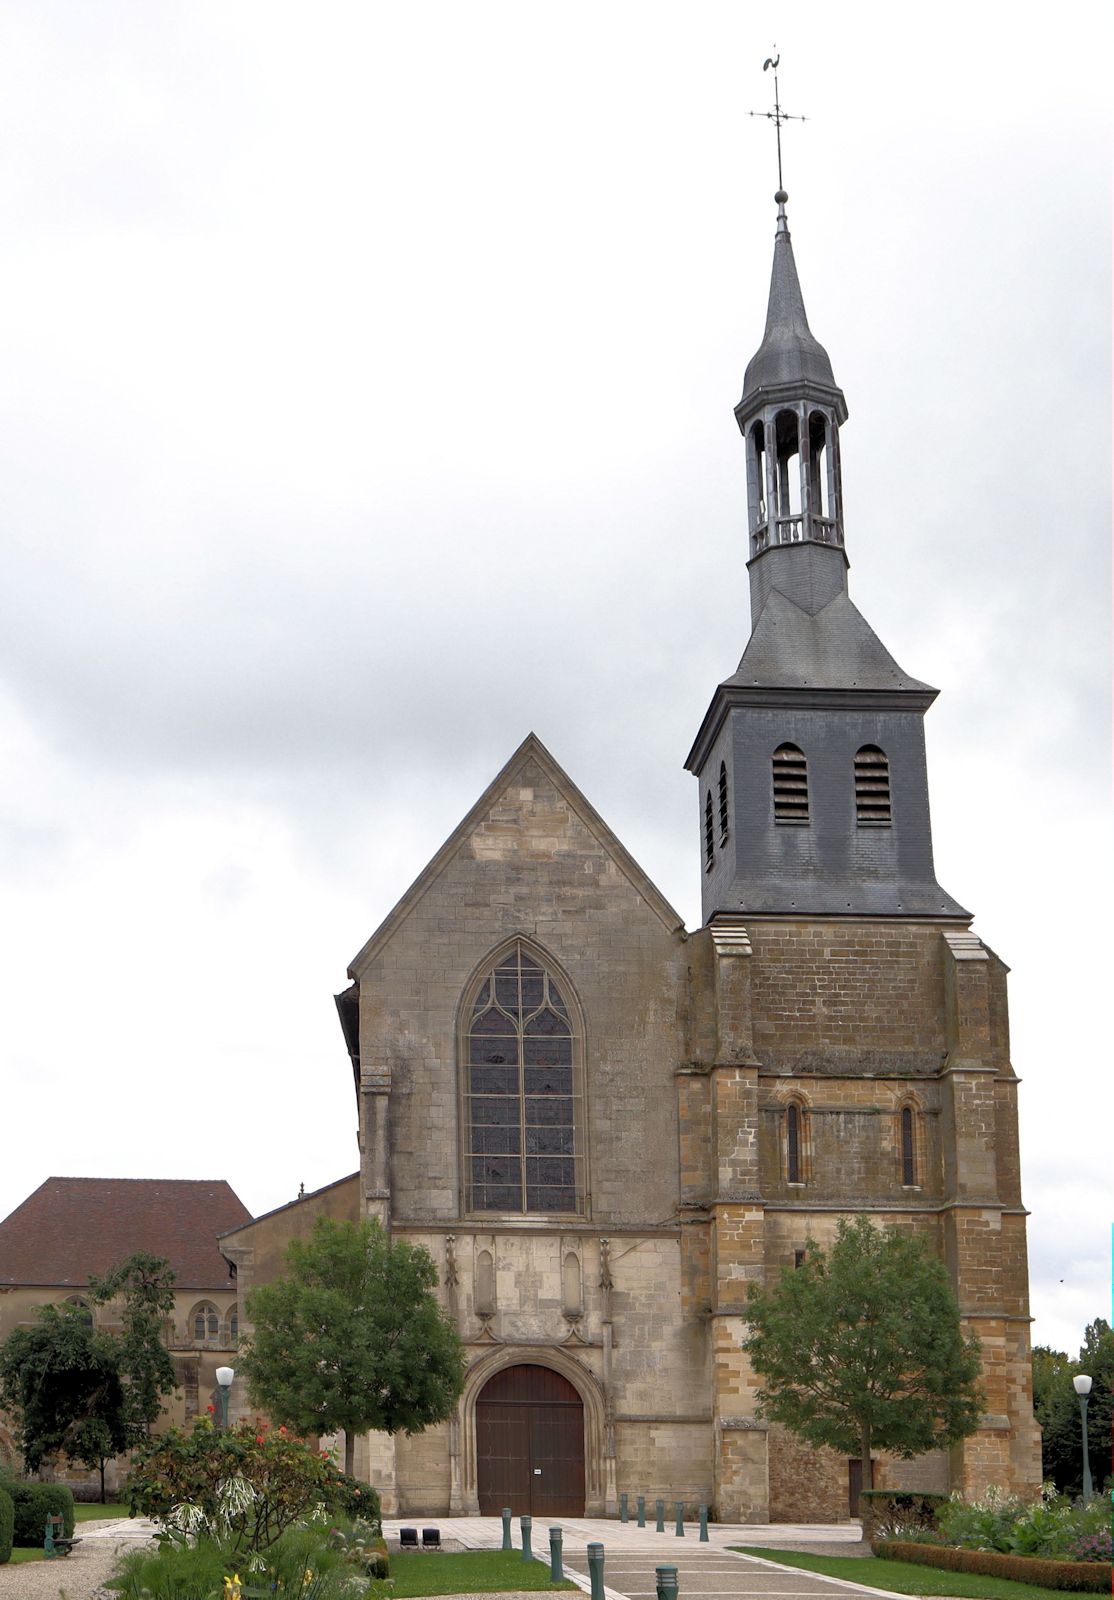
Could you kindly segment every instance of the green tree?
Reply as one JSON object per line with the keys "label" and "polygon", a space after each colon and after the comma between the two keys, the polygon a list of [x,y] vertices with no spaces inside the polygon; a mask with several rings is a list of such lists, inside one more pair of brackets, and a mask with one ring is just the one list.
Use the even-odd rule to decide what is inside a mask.
{"label": "green tree", "polygon": [[456,1328],[436,1299],[437,1271],[425,1249],[389,1239],[376,1222],[337,1223],[321,1218],[308,1241],[292,1240],[286,1254],[284,1276],[251,1292],[246,1306],[254,1329],[239,1362],[253,1400],[275,1420],[307,1435],[345,1430],[345,1472],[351,1475],[355,1435],[369,1430],[414,1433],[449,1417],[463,1386],[463,1352]]}
{"label": "green tree", "polygon": [[174,1273],[166,1259],[137,1251],[103,1276],[90,1276],[90,1297],[95,1304],[121,1303],[121,1331],[119,1337],[119,1359],[125,1394],[127,1419],[134,1440],[148,1436],[163,1407],[163,1398],[177,1389],[175,1370],[164,1341],[165,1320],[174,1307]]}
{"label": "green tree", "polygon": [[961,1336],[957,1304],[943,1263],[917,1238],[892,1226],[879,1230],[862,1216],[853,1223],[839,1221],[836,1241],[827,1255],[810,1239],[799,1269],[784,1269],[774,1287],[752,1286],[746,1312],[751,1327],[743,1346],[762,1381],[758,1414],[783,1425],[812,1444],[861,1458],[863,1488],[872,1487],[871,1449],[881,1449],[905,1458],[961,1440],[975,1431],[982,1410],[976,1384],[981,1365],[978,1342]]}
{"label": "green tree", "polygon": [[35,1325],[15,1329],[0,1347],[0,1403],[16,1421],[20,1447],[28,1471],[37,1472],[47,1458],[59,1454],[84,1465],[101,1467],[101,1497],[104,1501],[104,1461],[127,1447],[129,1438],[117,1344],[108,1334],[95,1329],[85,1307],[41,1307]]}
{"label": "green tree", "polygon": [[1081,1372],[1092,1376],[1093,1384],[1088,1406],[1088,1451],[1093,1482],[1098,1489],[1109,1475],[1111,1426],[1114,1409],[1114,1330],[1100,1317],[1086,1327],[1082,1346],[1077,1361],[1040,1345],[1033,1350],[1033,1384],[1034,1412],[1042,1430],[1042,1468],[1045,1479],[1053,1482],[1060,1491],[1075,1495],[1082,1491],[1082,1440],[1080,1410],[1072,1379]]}

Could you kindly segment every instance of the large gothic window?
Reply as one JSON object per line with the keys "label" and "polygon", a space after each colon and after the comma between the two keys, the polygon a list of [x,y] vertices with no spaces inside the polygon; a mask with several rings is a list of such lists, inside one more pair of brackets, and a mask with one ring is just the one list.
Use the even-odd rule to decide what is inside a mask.
{"label": "large gothic window", "polygon": [[496,958],[481,978],[464,1017],[464,1104],[466,1209],[473,1212],[572,1213],[581,1209],[584,1191],[580,1067],[580,1037],[570,994],[522,940]]}

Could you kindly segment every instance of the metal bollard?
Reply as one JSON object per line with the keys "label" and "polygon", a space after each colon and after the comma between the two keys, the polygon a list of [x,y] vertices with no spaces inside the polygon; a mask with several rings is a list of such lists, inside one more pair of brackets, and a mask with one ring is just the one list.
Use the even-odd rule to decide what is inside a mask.
{"label": "metal bollard", "polygon": [[699,1542],[709,1542],[708,1527],[708,1506],[702,1503],[699,1507],[699,1519],[700,1525]]}
{"label": "metal bollard", "polygon": [[619,1495],[619,1520],[623,1523],[629,1522],[629,1511],[628,1494],[624,1492]]}
{"label": "metal bollard", "polygon": [[550,1578],[554,1583],[563,1581],[562,1541],[563,1537],[562,1529],[558,1526],[549,1528],[550,1550]]}
{"label": "metal bollard", "polygon": [[664,1532],[664,1501],[660,1499],[655,1500],[656,1520],[656,1531],[660,1532]]}
{"label": "metal bollard", "polygon": [[684,1537],[684,1506],[683,1502],[675,1502],[675,1534],[680,1537]]}
{"label": "metal bollard", "polygon": [[655,1568],[656,1576],[657,1600],[677,1600],[678,1594],[678,1584],[677,1567],[673,1565],[660,1565]]}
{"label": "metal bollard", "polygon": [[637,1528],[645,1528],[645,1496],[639,1495],[636,1500],[637,1516]]}
{"label": "metal bollard", "polygon": [[532,1559],[531,1541],[532,1519],[530,1515],[524,1515],[520,1518],[522,1541],[522,1561],[528,1561]]}
{"label": "metal bollard", "polygon": [[512,1510],[505,1507],[501,1510],[502,1526],[502,1551],[509,1551],[513,1548],[511,1530]]}
{"label": "metal bollard", "polygon": [[604,1547],[602,1543],[588,1543],[587,1548],[587,1556],[591,1586],[591,1600],[605,1600],[604,1591]]}

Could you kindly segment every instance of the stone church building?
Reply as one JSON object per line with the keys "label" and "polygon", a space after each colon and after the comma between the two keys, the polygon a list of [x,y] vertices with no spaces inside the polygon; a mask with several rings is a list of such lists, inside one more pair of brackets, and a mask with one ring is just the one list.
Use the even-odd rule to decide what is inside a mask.
{"label": "stone church building", "polygon": [[899,667],[848,596],[840,432],[848,411],[826,352],[809,329],[780,191],[767,322],[735,412],[745,445],[752,629],[737,669],[715,688],[685,763],[697,781],[704,926],[692,933],[538,738],[528,737],[352,963],[338,1007],[359,1106],[359,1174],[222,1237],[241,1297],[277,1269],[287,1238],[308,1232],[315,1215],[368,1216],[431,1252],[467,1348],[468,1380],[454,1420],[418,1436],[360,1440],[356,1467],[381,1487],[385,1509],[410,1515],[523,1510],[541,1516],[613,1513],[620,1493],[711,1504],[722,1521],[839,1520],[855,1505],[857,1464],[807,1447],[756,1417],[755,1382],[742,1349],[747,1287],[793,1267],[809,1237],[827,1245],[839,1218],[862,1215],[917,1232],[948,1262],[965,1326],[983,1342],[985,1414],[978,1432],[954,1452],[877,1465],[878,1484],[980,1492],[990,1484],[1033,1493],[1040,1484],[1039,1434],[1032,1416],[1026,1245],[1004,963],[970,931],[971,915],[935,881],[923,723],[936,691]]}

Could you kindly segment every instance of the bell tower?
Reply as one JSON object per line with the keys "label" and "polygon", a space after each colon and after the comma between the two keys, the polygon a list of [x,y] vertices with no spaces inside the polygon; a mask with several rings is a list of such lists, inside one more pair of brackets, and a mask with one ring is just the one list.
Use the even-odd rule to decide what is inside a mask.
{"label": "bell tower", "polygon": [[764,337],[748,365],[735,415],[745,443],[751,634],[736,672],[717,687],[685,765],[699,778],[704,922],[739,915],[910,916],[969,921],[969,914],[937,884],[933,865],[923,718],[938,692],[902,670],[849,598],[839,430],[849,414],[828,355],[809,327],[788,225],[786,191],[779,189],[771,282]]}

